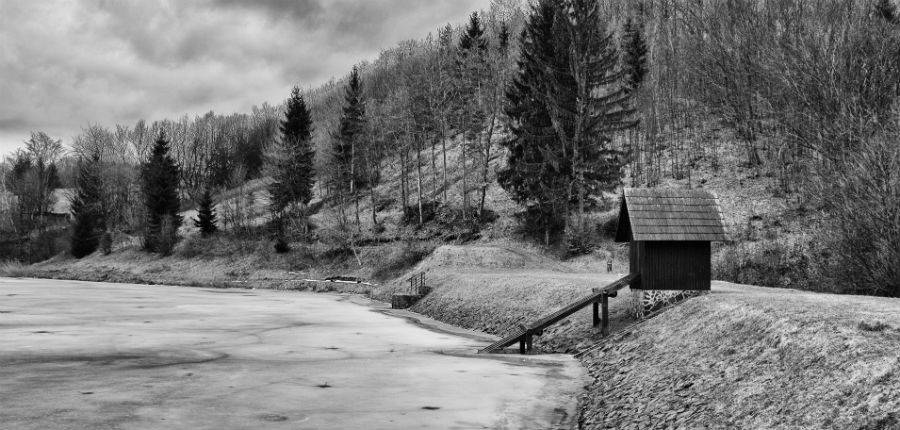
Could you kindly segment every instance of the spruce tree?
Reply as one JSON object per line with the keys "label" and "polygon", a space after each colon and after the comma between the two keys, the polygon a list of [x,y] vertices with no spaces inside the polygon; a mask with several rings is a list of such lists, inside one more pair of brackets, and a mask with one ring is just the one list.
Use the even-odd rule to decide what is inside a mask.
{"label": "spruce tree", "polygon": [[[562,122],[568,121],[571,125],[571,136],[564,136],[558,131],[561,140],[570,142],[573,150],[569,156],[571,161],[570,204],[577,206],[578,213],[582,214],[601,200],[604,192],[614,191],[621,183],[621,177],[625,159],[624,153],[612,145],[613,134],[633,127],[638,123],[632,119],[631,96],[624,82],[625,76],[619,67],[620,59],[611,34],[598,24],[600,17],[599,0],[568,0],[563,3],[564,23],[569,29],[574,49],[564,50],[565,45],[557,45],[557,51],[567,51],[569,56],[569,72],[575,85],[575,104],[570,108],[558,109],[557,119]],[[563,94],[562,100],[569,100],[568,95]],[[550,104],[560,104],[551,99]]]}
{"label": "spruce tree", "polygon": [[504,53],[508,51],[509,45],[510,35],[509,31],[509,27],[507,23],[503,22],[500,27],[498,34],[498,38],[499,50]]}
{"label": "spruce tree", "polygon": [[269,188],[271,195],[271,207],[273,212],[281,213],[290,205],[296,203],[305,205],[311,201],[313,195],[314,175],[314,152],[311,144],[313,125],[311,115],[299,88],[295,86],[292,91],[291,97],[286,102],[285,118],[281,123],[280,129],[282,137],[278,143],[278,158],[273,176],[274,181]]}
{"label": "spruce tree", "polygon": [[452,122],[458,132],[462,134],[464,139],[460,153],[460,162],[462,169],[462,196],[464,213],[468,212],[470,206],[469,199],[470,185],[469,178],[471,145],[476,152],[480,152],[481,146],[478,140],[482,135],[488,115],[484,100],[490,72],[488,58],[488,42],[478,14],[473,12],[458,44],[455,75],[453,79],[456,104],[453,109]]}
{"label": "spruce tree", "polygon": [[535,5],[521,36],[521,56],[518,62],[517,73],[507,93],[507,106],[506,113],[510,120],[511,138],[501,144],[509,150],[506,165],[498,174],[498,181],[514,200],[525,207],[525,225],[533,233],[539,232],[543,235],[545,243],[549,243],[551,234],[558,230],[562,224],[559,216],[564,194],[564,184],[560,182],[562,164],[550,162],[551,155],[557,145],[556,136],[548,107],[543,101],[542,93],[547,90],[542,58],[553,56],[554,47],[552,40],[555,11],[550,2],[541,2]]}
{"label": "spruce tree", "polygon": [[646,62],[646,58],[648,50],[644,39],[642,30],[640,25],[633,23],[632,19],[628,18],[624,26],[622,47],[624,51],[623,57],[623,62],[627,78],[626,82],[628,87],[633,90],[639,88],[643,82],[648,71]]}
{"label": "spruce tree", "polygon": [[[333,153],[335,167],[334,181],[340,197],[343,211],[345,191],[349,193],[358,203],[358,194],[360,186],[365,186],[366,181],[362,166],[363,157],[362,138],[366,129],[365,109],[362,92],[362,87],[358,68],[354,66],[349,77],[345,93],[345,102],[343,107],[338,131],[333,137],[334,144]],[[357,210],[357,223],[359,223],[358,214]]]}
{"label": "spruce tree", "polygon": [[147,251],[169,254],[177,239],[177,231],[183,221],[179,214],[180,202],[178,193],[179,177],[179,168],[169,153],[169,142],[162,131],[155,143],[149,159],[142,167],[141,172],[143,197],[146,214],[146,222],[144,234],[144,246]]}
{"label": "spruce tree", "polygon": [[218,230],[216,223],[217,217],[209,188],[206,188],[200,200],[198,207],[198,216],[196,220],[194,220],[194,225],[199,229],[202,236],[207,237],[216,233]]}
{"label": "spruce tree", "polygon": [[509,150],[507,167],[499,173],[499,182],[516,201],[525,206],[527,224],[533,231],[542,230],[545,242],[549,242],[551,234],[566,227],[571,209],[576,208],[580,213],[595,205],[603,192],[613,190],[619,183],[623,158],[611,145],[611,133],[633,126],[627,106],[628,95],[620,86],[622,75],[616,68],[619,58],[611,43],[611,37],[597,25],[598,11],[596,0],[571,0],[560,2],[542,0],[535,5],[523,31],[518,72],[507,94],[507,114],[511,120],[511,139],[504,144]]}
{"label": "spruce tree", "polygon": [[71,212],[74,222],[70,244],[70,252],[76,258],[80,259],[89,255],[96,251],[100,244],[100,240],[106,229],[106,218],[103,210],[102,197],[102,181],[99,172],[99,157],[88,160],[80,160],[76,184],[75,195],[71,204]]}
{"label": "spruce tree", "polygon": [[312,148],[312,121],[310,112],[300,91],[299,87],[295,86],[286,104],[285,118],[280,125],[281,138],[278,142],[274,164],[273,183],[268,187],[271,196],[270,207],[275,227],[276,250],[281,253],[290,251],[284,235],[284,221],[286,209],[298,205],[307,205],[312,199],[315,180],[314,161],[315,154]]}
{"label": "spruce tree", "polygon": [[459,45],[460,51],[464,51],[464,53],[469,53],[473,51],[482,52],[482,53],[487,51],[487,41],[484,34],[484,30],[477,12],[473,12],[470,16],[469,22],[465,30],[460,39]]}

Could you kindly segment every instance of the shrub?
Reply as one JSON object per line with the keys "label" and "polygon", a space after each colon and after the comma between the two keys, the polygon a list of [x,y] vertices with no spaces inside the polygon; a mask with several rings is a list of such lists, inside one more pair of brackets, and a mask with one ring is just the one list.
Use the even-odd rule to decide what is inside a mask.
{"label": "shrub", "polygon": [[9,277],[26,277],[31,276],[34,274],[20,263],[13,261],[8,262],[0,262],[0,276]]}
{"label": "shrub", "polygon": [[198,236],[191,236],[182,241],[176,249],[175,254],[179,257],[188,259],[197,257],[204,254],[204,252],[209,246],[209,242]]}
{"label": "shrub", "polygon": [[599,228],[598,226],[599,233],[602,237],[610,240],[614,240],[618,228],[618,224],[619,220],[617,212],[607,215],[600,223]]}
{"label": "shrub", "polygon": [[106,231],[101,235],[99,247],[101,251],[104,255],[108,255],[112,253],[112,245],[113,239],[111,233]]}
{"label": "shrub", "polygon": [[290,252],[290,246],[283,237],[278,237],[275,241],[274,248],[277,254],[284,254]]}
{"label": "shrub", "polygon": [[435,246],[429,243],[420,243],[406,242],[399,248],[394,250],[384,258],[379,260],[375,267],[372,275],[375,280],[385,280],[395,278],[413,267],[434,251]]}
{"label": "shrub", "polygon": [[581,255],[589,254],[593,252],[599,240],[595,224],[588,216],[583,217],[575,217],[568,223],[565,234],[565,256],[569,258]]}
{"label": "shrub", "polygon": [[69,234],[67,230],[58,229],[56,230],[49,230],[33,233],[28,236],[10,239],[0,239],[0,260],[11,260],[29,264],[46,260],[57,255],[63,251],[68,249],[70,244],[69,238]]}
{"label": "shrub", "polygon": [[99,245],[99,239],[96,231],[95,220],[96,215],[93,214],[79,215],[72,229],[70,248],[71,255],[78,259],[86,257],[95,252]]}
{"label": "shrub", "polygon": [[879,321],[873,323],[869,323],[865,321],[861,321],[858,325],[859,330],[874,332],[882,332],[886,330],[892,327],[883,322]]}
{"label": "shrub", "polygon": [[713,261],[713,278],[737,283],[777,287],[809,288],[814,277],[810,269],[810,254],[812,250],[809,246],[799,243],[789,247],[785,242],[777,241],[747,242],[727,245],[714,254]]}
{"label": "shrub", "polygon": [[[427,223],[433,221],[438,213],[441,206],[439,202],[429,201],[431,202],[422,202],[422,223]],[[404,208],[404,212],[402,220],[402,223],[406,225],[418,225],[420,220],[419,217],[419,204],[413,204]]]}
{"label": "shrub", "polygon": [[178,242],[177,229],[177,224],[180,224],[180,219],[176,219],[176,216],[164,216],[155,240],[155,251],[164,256],[171,255],[175,246]]}
{"label": "shrub", "polygon": [[388,196],[379,196],[376,200],[375,208],[377,212],[382,212],[388,209],[393,206],[396,202],[395,198]]}
{"label": "shrub", "polygon": [[823,200],[829,204],[827,211],[830,217],[823,227],[821,242],[829,249],[833,250],[831,259],[824,265],[823,270],[835,285],[840,285],[843,292],[848,293],[900,297],[900,153],[895,142],[874,140],[861,143],[857,150],[847,155],[840,166],[829,172],[833,177],[822,192]]}
{"label": "shrub", "polygon": [[[520,232],[521,234],[548,245],[559,241],[564,232],[564,221],[548,210],[543,212],[537,206],[532,206],[514,216],[519,220]],[[544,225],[545,221],[550,225]]]}

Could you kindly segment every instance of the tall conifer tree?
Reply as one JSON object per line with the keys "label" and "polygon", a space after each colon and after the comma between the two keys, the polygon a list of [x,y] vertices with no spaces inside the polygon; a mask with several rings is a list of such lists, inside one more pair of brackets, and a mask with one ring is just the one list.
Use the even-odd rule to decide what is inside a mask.
{"label": "tall conifer tree", "polygon": [[648,49],[645,42],[641,25],[634,23],[632,19],[628,18],[625,24],[623,34],[623,44],[624,54],[623,62],[627,79],[626,83],[630,89],[636,89],[641,86],[648,71],[646,61]]}
{"label": "tall conifer tree", "polygon": [[543,235],[545,242],[549,243],[551,234],[563,225],[559,218],[563,185],[560,181],[562,164],[551,162],[550,155],[558,145],[548,106],[543,101],[543,95],[548,89],[541,58],[552,57],[554,48],[552,41],[555,11],[550,2],[541,2],[535,5],[521,36],[521,54],[516,75],[507,93],[507,115],[510,120],[511,138],[502,144],[509,150],[506,167],[498,173],[498,181],[513,199],[525,207],[526,225],[535,232],[540,231]]}
{"label": "tall conifer tree", "polygon": [[622,72],[615,70],[619,60],[610,38],[597,24],[599,15],[596,0],[570,0],[562,2],[543,0],[536,4],[523,32],[518,73],[507,95],[512,138],[504,144],[510,149],[506,168],[500,172],[499,181],[514,199],[525,206],[528,223],[532,230],[542,229],[545,242],[549,242],[551,233],[566,227],[571,207],[581,212],[595,204],[604,191],[609,191],[619,184],[623,159],[620,152],[611,147],[611,134],[634,125],[629,119],[631,111],[627,109],[628,94],[621,88]]}
{"label": "tall conifer tree", "polygon": [[161,132],[154,145],[150,158],[142,167],[142,188],[146,213],[146,222],[144,236],[144,248],[150,251],[168,254],[176,241],[177,231],[182,222],[182,218],[179,214],[180,206],[180,201],[178,193],[179,177],[179,168],[169,153],[169,143],[164,132]]}
{"label": "tall conifer tree", "polygon": [[366,177],[363,167],[363,138],[366,128],[365,106],[363,101],[362,86],[358,68],[354,66],[349,77],[345,94],[345,102],[343,108],[338,131],[334,136],[334,148],[333,153],[336,170],[334,179],[340,196],[343,210],[345,192],[352,196],[357,206],[356,215],[357,226],[360,222],[358,207],[359,188],[366,185]]}
{"label": "tall conifer tree", "polygon": [[74,219],[73,231],[70,241],[70,252],[76,258],[82,258],[96,251],[100,244],[100,240],[106,228],[106,217],[103,210],[102,197],[102,181],[99,172],[99,157],[88,160],[80,160],[78,168],[75,195],[71,205],[71,213]]}
{"label": "tall conifer tree", "polygon": [[276,248],[280,253],[289,251],[284,232],[284,223],[287,209],[295,205],[307,205],[312,199],[315,180],[314,160],[315,154],[312,148],[312,132],[313,128],[311,114],[301,93],[299,87],[295,86],[292,90],[291,96],[286,103],[285,117],[280,126],[281,136],[275,153],[273,183],[268,187],[271,197],[270,208],[275,226]]}
{"label": "tall conifer tree", "polygon": [[467,213],[470,207],[469,194],[470,190],[469,173],[470,146],[474,146],[476,151],[480,151],[481,146],[479,140],[484,130],[487,113],[483,102],[483,97],[489,76],[488,51],[488,42],[478,13],[472,13],[458,44],[454,82],[454,90],[457,96],[453,117],[454,126],[464,137],[460,155],[460,162],[463,172],[462,176],[463,210]]}
{"label": "tall conifer tree", "polygon": [[560,27],[568,27],[572,46],[569,50],[563,49],[569,45],[557,43],[557,51],[566,51],[569,56],[569,72],[575,89],[574,99],[563,93],[561,99],[574,101],[570,108],[554,109],[556,120],[566,125],[566,134],[557,129],[559,139],[571,146],[570,169],[569,201],[571,205],[575,205],[579,214],[597,204],[604,192],[612,191],[621,184],[622,168],[626,159],[624,153],[612,145],[613,134],[633,127],[638,123],[632,119],[633,110],[630,106],[631,96],[624,81],[626,76],[619,67],[620,57],[613,41],[613,35],[605,30],[600,13],[599,0],[566,0],[560,8]]}
{"label": "tall conifer tree", "polygon": [[219,230],[216,224],[217,216],[209,187],[207,188],[201,198],[198,207],[198,215],[196,220],[194,220],[194,224],[200,231],[201,235],[205,237],[214,234]]}
{"label": "tall conifer tree", "polygon": [[295,86],[286,104],[285,118],[281,123],[280,129],[282,137],[279,143],[278,159],[275,166],[274,181],[269,188],[272,198],[272,210],[277,213],[281,213],[292,203],[308,204],[312,197],[315,180],[314,173],[314,153],[311,142],[313,126],[311,115],[299,88]]}

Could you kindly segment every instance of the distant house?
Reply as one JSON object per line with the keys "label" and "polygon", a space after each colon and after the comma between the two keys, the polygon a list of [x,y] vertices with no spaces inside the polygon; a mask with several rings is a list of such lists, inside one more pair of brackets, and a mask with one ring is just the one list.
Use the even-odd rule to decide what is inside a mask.
{"label": "distant house", "polygon": [[[53,203],[48,212],[41,214],[33,214],[34,217],[41,217],[48,222],[48,226],[54,226],[58,228],[62,228],[68,226],[72,218],[71,213],[71,202],[74,190],[70,189],[62,188],[53,191],[52,197]],[[2,223],[11,223],[13,218],[9,214],[14,211],[18,210],[17,205],[18,197],[14,194],[5,190],[0,190],[0,229],[11,226]]]}
{"label": "distant house", "polygon": [[11,227],[12,219],[8,214],[13,210],[15,199],[15,195],[5,190],[0,189],[0,232]]}
{"label": "distant house", "polygon": [[11,211],[15,200],[15,195],[5,190],[0,189],[0,213]]}
{"label": "distant house", "polygon": [[632,284],[632,289],[657,290],[709,290],[711,285],[711,241],[727,241],[720,209],[716,198],[712,193],[702,190],[660,189],[625,189],[621,200],[616,242],[630,242],[630,272],[640,274],[639,280]]}
{"label": "distant house", "polygon": [[53,191],[53,205],[50,210],[50,213],[56,216],[60,216],[71,217],[71,202],[75,192],[75,190],[70,188],[60,188]]}

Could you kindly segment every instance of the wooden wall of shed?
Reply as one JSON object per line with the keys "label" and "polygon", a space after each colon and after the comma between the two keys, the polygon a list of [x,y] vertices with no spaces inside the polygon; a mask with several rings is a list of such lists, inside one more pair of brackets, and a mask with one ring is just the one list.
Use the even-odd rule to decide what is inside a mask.
{"label": "wooden wall of shed", "polygon": [[680,242],[676,241],[654,242],[631,242],[630,257],[631,273],[640,273],[640,280],[631,287],[635,289],[656,290],[709,290],[711,283],[711,249],[710,242]]}

